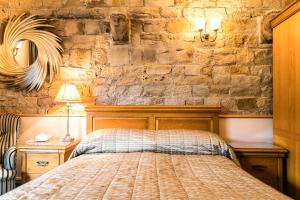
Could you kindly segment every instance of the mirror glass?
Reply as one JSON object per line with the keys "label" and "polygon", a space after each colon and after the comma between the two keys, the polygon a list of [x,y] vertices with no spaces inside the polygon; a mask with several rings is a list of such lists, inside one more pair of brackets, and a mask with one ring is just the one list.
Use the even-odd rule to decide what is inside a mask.
{"label": "mirror glass", "polygon": [[19,40],[16,44],[14,50],[13,49],[13,54],[17,62],[22,66],[28,66],[32,64],[37,60],[38,54],[37,46],[31,41],[29,40]]}

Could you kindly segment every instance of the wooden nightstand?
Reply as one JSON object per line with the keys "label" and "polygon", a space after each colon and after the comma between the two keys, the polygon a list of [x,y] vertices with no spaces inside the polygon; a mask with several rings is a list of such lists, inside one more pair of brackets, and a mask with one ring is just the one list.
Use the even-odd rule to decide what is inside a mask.
{"label": "wooden nightstand", "polygon": [[236,143],[230,143],[230,145],[234,150],[240,162],[243,169],[255,177],[278,190],[282,192],[286,191],[284,187],[286,180],[286,161],[288,150],[285,149],[272,144],[262,143],[240,143],[234,142]]}
{"label": "wooden nightstand", "polygon": [[22,154],[22,183],[32,180],[37,177],[50,170],[58,166],[66,161],[73,150],[80,141],[76,141],[69,143],[64,143],[57,140],[50,140],[49,142],[37,143],[30,143],[18,145],[18,149]]}

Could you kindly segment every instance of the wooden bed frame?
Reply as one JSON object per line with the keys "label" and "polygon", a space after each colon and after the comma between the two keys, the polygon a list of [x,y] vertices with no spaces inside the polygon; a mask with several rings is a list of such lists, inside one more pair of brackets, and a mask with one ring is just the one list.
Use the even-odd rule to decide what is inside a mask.
{"label": "wooden bed frame", "polygon": [[185,129],[202,130],[219,133],[219,119],[220,107],[214,106],[89,106],[86,107],[87,117],[87,134],[98,129],[113,128],[126,128],[149,129],[153,130],[174,129]]}

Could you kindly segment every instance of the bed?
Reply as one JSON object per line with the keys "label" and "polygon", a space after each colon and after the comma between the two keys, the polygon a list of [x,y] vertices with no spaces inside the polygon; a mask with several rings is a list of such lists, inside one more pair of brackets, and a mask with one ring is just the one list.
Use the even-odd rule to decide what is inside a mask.
{"label": "bed", "polygon": [[221,108],[212,106],[98,106],[86,107],[87,115],[87,131],[88,135],[74,150],[69,161],[34,180],[21,186],[14,190],[0,197],[0,199],[128,199],[290,199],[284,195],[256,179],[241,169],[239,164],[229,146],[218,136],[219,123],[218,116]]}

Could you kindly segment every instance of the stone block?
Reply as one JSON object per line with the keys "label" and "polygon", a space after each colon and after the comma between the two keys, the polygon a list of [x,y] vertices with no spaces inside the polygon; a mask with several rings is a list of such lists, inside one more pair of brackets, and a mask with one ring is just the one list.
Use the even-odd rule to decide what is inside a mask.
{"label": "stone block", "polygon": [[212,50],[204,49],[195,49],[194,54],[194,63],[199,64],[197,65],[205,67],[211,64],[213,59],[213,52]]}
{"label": "stone block", "polygon": [[205,18],[205,13],[203,8],[202,6],[200,7],[194,7],[184,8],[183,11],[183,17],[188,18],[194,19],[197,18]]}
{"label": "stone block", "polygon": [[156,20],[150,20],[144,21],[143,26],[143,31],[146,32],[153,33],[153,32],[157,33],[159,32],[163,32],[165,27],[165,21],[163,20],[158,20],[154,19]]}
{"label": "stone block", "polygon": [[195,86],[192,86],[192,96],[195,97],[207,97],[209,94],[209,90],[208,86],[197,85],[193,85]]}
{"label": "stone block", "polygon": [[193,61],[194,50],[191,44],[189,43],[179,42],[173,41],[168,44],[169,52],[170,53],[169,56],[170,62],[175,64],[186,63],[192,63]]}
{"label": "stone block", "polygon": [[127,5],[130,7],[140,7],[144,6],[144,1],[142,0],[129,0],[128,2],[127,0]]}
{"label": "stone block", "polygon": [[171,19],[167,22],[166,26],[166,30],[171,33],[178,33],[185,32],[190,30],[190,24],[187,20],[181,19]]}
{"label": "stone block", "polygon": [[202,67],[201,67],[198,65],[189,65],[185,66],[185,72],[184,70],[185,75],[200,75],[200,71]]}
{"label": "stone block", "polygon": [[156,61],[156,50],[153,45],[151,48],[151,46],[149,47],[145,47],[143,51],[142,52],[142,62],[145,63],[155,63]]}
{"label": "stone block", "polygon": [[150,0],[144,0],[145,2],[145,6],[150,7],[169,7],[174,6],[174,0],[154,0],[156,1]]}
{"label": "stone block", "polygon": [[255,87],[243,87],[243,85],[239,86],[241,87],[234,87],[230,88],[230,91],[229,92],[232,97],[249,96],[259,96],[261,93],[261,88],[257,86]]}
{"label": "stone block", "polygon": [[223,85],[230,84],[230,74],[217,74],[213,75],[213,83],[215,84],[219,84]]}
{"label": "stone block", "polygon": [[211,18],[222,18],[220,19],[226,18],[227,15],[226,10],[225,8],[205,8],[205,14],[206,18],[210,19]]}
{"label": "stone block", "polygon": [[220,106],[221,102],[221,101],[220,97],[208,97],[204,99],[204,104],[207,105]]}
{"label": "stone block", "polygon": [[74,49],[70,50],[70,65],[73,67],[89,68],[91,65],[91,50],[87,49]]}
{"label": "stone block", "polygon": [[232,86],[238,86],[238,87],[242,85],[246,87],[257,86],[261,85],[260,84],[261,78],[259,76],[255,76],[239,75],[232,75],[231,78],[231,82]]}
{"label": "stone block", "polygon": [[123,75],[123,72],[122,67],[102,67],[102,69],[99,75],[101,77],[117,80],[118,79]]}
{"label": "stone block", "polygon": [[173,68],[169,65],[151,65],[153,66],[148,66],[146,69],[146,73],[149,75],[165,75],[171,73],[172,69]]}
{"label": "stone block", "polygon": [[61,67],[60,70],[60,79],[64,81],[81,81],[85,80],[86,81],[90,79],[90,78],[86,70],[81,68],[65,67]]}
{"label": "stone block", "polygon": [[237,108],[240,110],[246,110],[250,111],[257,108],[257,99],[255,98],[240,98],[242,99],[238,99],[237,102]]}
{"label": "stone block", "polygon": [[108,49],[107,56],[108,64],[109,62],[110,66],[119,66],[128,65],[129,63],[129,51],[128,46],[115,46]]}
{"label": "stone block", "polygon": [[80,21],[76,20],[67,20],[65,23],[64,32],[65,36],[69,36],[79,34],[83,33],[82,32],[82,25]]}
{"label": "stone block", "polygon": [[234,54],[216,54],[218,55],[214,55],[214,57],[215,65],[219,66],[226,65],[232,65],[236,64],[236,55]]}
{"label": "stone block", "polygon": [[110,44],[110,40],[108,36],[109,35],[97,35],[95,38],[95,48],[108,48]]}
{"label": "stone block", "polygon": [[46,106],[50,106],[54,104],[54,98],[52,97],[39,97],[37,100],[37,105],[42,107]]}
{"label": "stone block", "polygon": [[131,18],[137,20],[135,19],[152,18],[156,18],[160,17],[160,9],[157,7],[141,7],[137,8],[130,8],[129,10],[129,14]]}
{"label": "stone block", "polygon": [[72,36],[70,43],[70,47],[68,48],[79,49],[92,49],[95,45],[95,36],[90,35],[86,36],[88,35],[76,35]]}
{"label": "stone block", "polygon": [[241,2],[243,7],[261,7],[262,5],[262,1],[260,0],[242,0]]}
{"label": "stone block", "polygon": [[241,48],[243,49],[238,49],[237,51],[236,58],[237,60],[237,64],[242,65],[249,65],[253,63],[254,61],[254,52],[252,51],[247,48]]}
{"label": "stone block", "polygon": [[165,18],[179,18],[183,16],[182,13],[182,8],[178,7],[164,7],[166,8],[161,8],[160,11],[160,15]]}
{"label": "stone block", "polygon": [[222,112],[225,113],[236,113],[238,112],[237,103],[235,99],[233,98],[222,98],[221,101]]}
{"label": "stone block", "polygon": [[191,5],[193,7],[200,7],[204,8],[209,7],[209,8],[213,7],[217,7],[217,0],[202,0],[200,1],[196,0],[192,0]]}
{"label": "stone block", "polygon": [[169,97],[165,98],[164,104],[167,105],[185,105],[185,100],[184,98],[176,97]]}
{"label": "stone block", "polygon": [[88,20],[90,21],[86,21],[84,24],[84,33],[87,35],[96,35],[100,33],[101,32],[100,28],[100,24],[99,24],[98,20]]}
{"label": "stone block", "polygon": [[128,87],[126,94],[126,95],[130,97],[141,96],[143,89],[143,87],[139,85],[136,85]]}
{"label": "stone block", "polygon": [[235,66],[231,66],[230,69],[230,73],[233,74],[242,74],[249,75],[250,71],[249,67],[247,66],[243,66],[233,65]]}
{"label": "stone block", "polygon": [[175,0],[175,5],[177,6],[188,7],[189,6],[191,1],[189,0]]}
{"label": "stone block", "polygon": [[203,105],[204,103],[204,98],[198,97],[190,97],[186,99],[186,105]]}
{"label": "stone block", "polygon": [[272,50],[270,49],[262,49],[255,51],[255,56],[254,63],[257,65],[272,65]]}
{"label": "stone block", "polygon": [[180,98],[181,97],[191,97],[192,95],[192,87],[187,85],[183,85],[185,86],[174,86],[172,89],[173,93],[172,91],[172,96],[176,96]]}
{"label": "stone block", "polygon": [[95,65],[105,65],[107,62],[106,54],[104,50],[99,48],[95,48],[95,50],[94,48],[92,52],[93,56],[93,60],[95,63]]}
{"label": "stone block", "polygon": [[166,90],[165,86],[145,86],[143,90],[143,96],[149,96],[147,97],[158,96],[164,96],[165,88]]}
{"label": "stone block", "polygon": [[[42,0],[42,4],[43,8],[52,9],[58,9],[62,7],[62,0]],[[35,2],[36,4],[36,1]]]}

